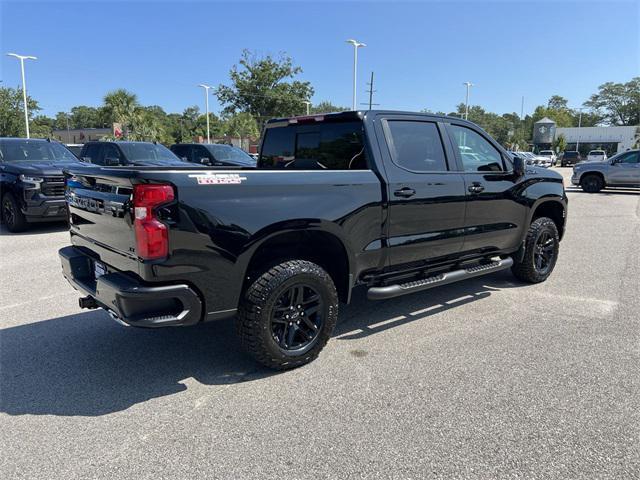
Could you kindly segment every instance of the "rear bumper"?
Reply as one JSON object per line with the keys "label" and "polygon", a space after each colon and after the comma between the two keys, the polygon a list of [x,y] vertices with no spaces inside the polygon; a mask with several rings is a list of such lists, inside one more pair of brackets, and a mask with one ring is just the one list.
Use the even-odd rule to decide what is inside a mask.
{"label": "rear bumper", "polygon": [[95,279],[94,260],[77,247],[69,246],[59,250],[63,274],[72,286],[95,300],[96,305],[106,310],[118,320],[130,326],[145,327],[186,326],[198,323],[202,315],[202,303],[198,295],[186,284],[155,286],[145,284],[131,276],[121,272],[109,272]]}

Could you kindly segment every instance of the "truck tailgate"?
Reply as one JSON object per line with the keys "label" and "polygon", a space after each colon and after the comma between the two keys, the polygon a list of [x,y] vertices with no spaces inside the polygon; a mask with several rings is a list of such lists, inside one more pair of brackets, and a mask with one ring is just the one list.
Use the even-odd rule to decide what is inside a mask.
{"label": "truck tailgate", "polygon": [[72,239],[76,244],[89,245],[94,244],[101,249],[105,249],[135,260],[135,238],[131,205],[133,186],[130,176],[113,174],[102,169],[89,167],[68,172],[66,197],[70,215],[70,228]]}

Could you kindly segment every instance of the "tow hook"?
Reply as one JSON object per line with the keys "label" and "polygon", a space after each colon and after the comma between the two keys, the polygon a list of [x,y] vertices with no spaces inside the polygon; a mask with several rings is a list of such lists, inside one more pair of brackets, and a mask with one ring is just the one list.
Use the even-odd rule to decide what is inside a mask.
{"label": "tow hook", "polygon": [[89,296],[79,298],[79,304],[80,308],[94,309],[98,308],[98,305],[93,297]]}

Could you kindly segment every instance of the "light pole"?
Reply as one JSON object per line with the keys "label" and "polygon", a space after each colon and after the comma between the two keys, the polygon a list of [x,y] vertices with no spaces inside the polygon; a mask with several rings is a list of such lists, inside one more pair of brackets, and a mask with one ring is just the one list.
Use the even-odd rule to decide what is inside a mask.
{"label": "light pole", "polygon": [[579,152],[580,133],[581,123],[582,112],[583,108],[581,106],[579,109],[579,120],[577,136],[576,147],[576,151]]}
{"label": "light pole", "polygon": [[466,86],[466,90],[465,111],[465,120],[468,120],[469,98],[470,91],[470,87],[474,86],[475,85],[468,81],[462,84]]}
{"label": "light pole", "polygon": [[198,86],[203,88],[205,92],[205,98],[206,114],[207,136],[207,142],[209,145],[210,141],[210,129],[209,108],[209,101],[208,97],[209,93],[209,89],[214,88],[210,86],[205,84],[199,84]]}
{"label": "light pole", "polygon": [[356,101],[357,93],[357,58],[358,48],[362,47],[366,47],[366,44],[357,41],[353,39],[349,39],[345,42],[354,45],[354,54],[353,77],[353,93],[352,106],[352,110],[356,111],[357,99]]}
{"label": "light pole", "polygon": [[306,114],[307,116],[310,115],[310,108],[311,102],[309,101],[303,101],[303,102],[306,106]]}
{"label": "light pole", "polygon": [[21,67],[22,83],[23,96],[24,106],[25,124],[26,128],[26,137],[30,138],[28,115],[27,97],[26,88],[25,72],[24,65],[24,60],[37,60],[37,57],[33,56],[26,56],[20,55],[13,53],[7,53],[8,56],[14,57],[20,60]]}

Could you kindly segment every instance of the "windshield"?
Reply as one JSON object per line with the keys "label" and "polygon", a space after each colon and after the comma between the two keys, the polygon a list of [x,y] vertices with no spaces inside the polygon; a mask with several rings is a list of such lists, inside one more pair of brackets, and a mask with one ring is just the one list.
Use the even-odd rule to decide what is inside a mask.
{"label": "windshield", "polygon": [[150,143],[120,143],[118,144],[125,154],[129,161],[150,160],[161,160],[180,161],[180,159],[174,155],[171,151],[162,145]]}
{"label": "windshield", "polygon": [[40,140],[28,140],[10,140],[0,141],[0,158],[6,162],[32,162],[36,161],[59,162],[78,161],[76,157],[68,150],[63,146],[58,143]]}
{"label": "windshield", "polygon": [[541,151],[540,150],[539,155],[547,156],[551,156],[553,155],[553,151],[548,151],[544,150],[546,151]]}
{"label": "windshield", "polygon": [[255,160],[242,150],[236,147],[226,145],[214,144],[204,145],[211,153],[214,157],[216,161],[232,163],[240,163],[255,166]]}
{"label": "windshield", "polygon": [[604,154],[604,152],[602,151],[591,151],[589,154],[593,156],[603,156]]}

